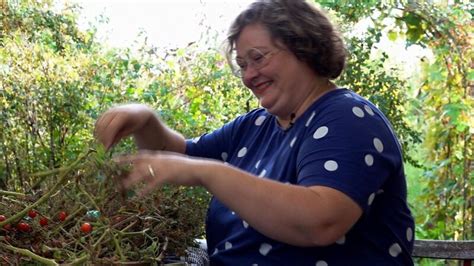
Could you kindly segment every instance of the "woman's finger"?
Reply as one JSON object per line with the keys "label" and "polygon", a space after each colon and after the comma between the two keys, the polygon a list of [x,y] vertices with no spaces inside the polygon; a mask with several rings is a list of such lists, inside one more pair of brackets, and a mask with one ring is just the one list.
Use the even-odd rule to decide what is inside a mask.
{"label": "woman's finger", "polygon": [[146,161],[142,160],[137,161],[136,159],[126,158],[125,161],[135,160],[133,163],[133,169],[128,176],[124,179],[122,181],[125,188],[129,188],[135,185],[140,182],[145,182],[148,187],[149,185],[153,183],[156,178],[155,170],[152,166],[151,164]]}
{"label": "woman's finger", "polygon": [[154,190],[159,186],[160,186],[160,181],[158,177],[158,176],[155,175],[145,187],[138,192],[138,196],[140,197],[144,197]]}
{"label": "woman's finger", "polygon": [[115,124],[113,124],[114,119],[116,121],[117,114],[113,112],[108,112],[101,116],[97,122],[95,128],[95,135],[100,142],[108,149],[112,146],[115,137],[114,137],[117,133],[117,129]]}
{"label": "woman's finger", "polygon": [[136,159],[137,156],[135,155],[120,155],[116,156],[112,159],[116,164],[121,165],[129,164],[133,163]]}
{"label": "woman's finger", "polygon": [[124,188],[127,189],[128,189],[143,181],[147,181],[145,180],[147,179],[149,174],[140,170],[139,170],[136,168],[134,168],[129,174],[126,178],[122,179],[121,182]]}

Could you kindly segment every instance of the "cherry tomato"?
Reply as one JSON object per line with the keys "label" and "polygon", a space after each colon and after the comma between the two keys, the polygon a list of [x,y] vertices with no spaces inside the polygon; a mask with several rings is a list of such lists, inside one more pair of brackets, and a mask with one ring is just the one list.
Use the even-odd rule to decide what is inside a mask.
{"label": "cherry tomato", "polygon": [[24,222],[21,222],[17,224],[17,229],[21,231],[22,232],[29,232],[31,229],[30,225]]}
{"label": "cherry tomato", "polygon": [[[5,230],[9,230],[11,229],[11,225],[10,224],[7,224],[3,225],[3,227]],[[0,215],[0,222],[7,220],[5,219],[7,218],[3,215]]]}
{"label": "cherry tomato", "polygon": [[45,226],[49,225],[48,224],[48,219],[45,217],[41,217],[39,221],[39,224],[44,227]]}
{"label": "cherry tomato", "polygon": [[86,222],[82,224],[80,228],[80,229],[83,233],[87,233],[86,234],[91,232],[92,230],[92,225],[90,223]]}
{"label": "cherry tomato", "polygon": [[31,210],[28,212],[28,216],[31,218],[35,218],[37,216],[37,212],[35,210]]}
{"label": "cherry tomato", "polygon": [[66,219],[67,215],[68,214],[64,211],[61,211],[60,213],[59,211],[58,218],[60,221],[64,221]]}

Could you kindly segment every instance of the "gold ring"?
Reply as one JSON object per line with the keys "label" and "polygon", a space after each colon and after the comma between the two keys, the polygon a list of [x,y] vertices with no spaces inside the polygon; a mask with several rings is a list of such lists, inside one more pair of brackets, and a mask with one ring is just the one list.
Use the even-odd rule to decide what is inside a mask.
{"label": "gold ring", "polygon": [[155,177],[155,173],[154,173],[153,169],[150,164],[148,164],[148,168],[149,174],[153,177]]}

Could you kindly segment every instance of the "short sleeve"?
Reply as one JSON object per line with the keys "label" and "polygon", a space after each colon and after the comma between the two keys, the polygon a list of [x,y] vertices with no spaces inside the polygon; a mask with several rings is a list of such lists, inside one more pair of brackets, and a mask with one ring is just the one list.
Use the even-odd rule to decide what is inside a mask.
{"label": "short sleeve", "polygon": [[226,162],[228,159],[229,153],[232,149],[232,140],[239,138],[238,132],[240,132],[242,125],[246,119],[245,116],[239,116],[234,120],[226,124],[220,128],[213,131],[213,132],[204,134],[195,138],[186,140],[186,149],[185,153],[190,156],[201,157],[219,160]]}
{"label": "short sleeve", "polygon": [[383,115],[370,103],[350,97],[343,97],[338,100],[328,102],[318,110],[312,124],[298,154],[297,164],[298,172],[298,183],[307,186],[319,185],[331,187],[344,193],[358,203],[364,211],[370,206],[376,194],[385,182],[393,173],[397,172],[396,167],[401,164],[400,152],[397,141]]}

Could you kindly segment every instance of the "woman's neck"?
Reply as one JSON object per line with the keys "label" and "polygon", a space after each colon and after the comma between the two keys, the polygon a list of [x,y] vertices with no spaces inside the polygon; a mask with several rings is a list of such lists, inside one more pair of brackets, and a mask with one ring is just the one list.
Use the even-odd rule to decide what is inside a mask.
{"label": "woman's neck", "polygon": [[290,128],[301,115],[315,102],[322,96],[328,92],[335,89],[336,85],[328,80],[319,80],[319,82],[313,82],[315,83],[308,92],[302,99],[293,111],[286,115],[286,117],[277,117],[280,126],[286,129]]}

